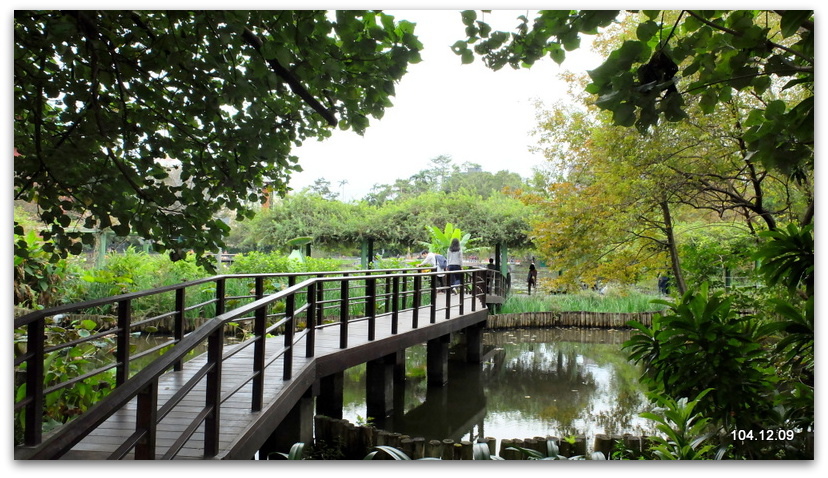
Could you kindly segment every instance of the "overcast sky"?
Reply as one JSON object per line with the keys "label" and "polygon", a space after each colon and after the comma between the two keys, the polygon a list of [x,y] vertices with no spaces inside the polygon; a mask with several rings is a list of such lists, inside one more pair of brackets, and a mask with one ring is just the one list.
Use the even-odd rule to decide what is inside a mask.
{"label": "overcast sky", "polygon": [[[583,71],[597,67],[603,59],[585,49],[569,53],[561,67],[547,58],[535,64],[531,69],[515,70],[507,66],[496,72],[488,70],[478,58],[472,65],[462,65],[449,46],[465,36],[459,10],[386,10],[397,18],[417,23],[415,31],[423,45],[422,62],[411,65],[397,86],[393,104],[381,120],[371,119],[371,124],[362,138],[353,131],[336,130],[332,137],[320,142],[313,139],[294,151],[304,172],[293,175],[290,185],[295,191],[311,185],[320,177],[329,181],[334,191],[345,194],[345,200],[360,199],[368,193],[373,185],[391,183],[400,178],[406,178],[430,166],[430,160],[441,155],[450,156],[458,166],[466,162],[479,163],[485,171],[507,170],[528,178],[533,167],[542,163],[542,156],[528,152],[532,140],[530,133],[535,124],[535,98],[549,104],[565,96],[567,88],[557,76],[565,70]],[[484,17],[497,29],[512,30],[525,10],[495,10]]]}

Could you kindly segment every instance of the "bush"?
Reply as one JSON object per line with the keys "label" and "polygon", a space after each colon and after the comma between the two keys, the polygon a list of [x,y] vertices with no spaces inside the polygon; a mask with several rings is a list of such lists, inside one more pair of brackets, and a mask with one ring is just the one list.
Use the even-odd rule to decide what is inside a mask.
{"label": "bush", "polygon": [[[777,381],[776,372],[765,344],[767,337],[753,317],[739,315],[731,306],[731,302],[720,293],[709,294],[707,283],[698,291],[689,291],[676,303],[663,302],[670,307],[665,313],[654,315],[652,328],[635,321],[629,323],[638,330],[623,346],[630,354],[630,359],[644,366],[644,375],[641,380],[652,391],[665,394],[671,397],[700,397],[697,409],[702,415],[712,418],[726,430],[759,430],[776,420],[773,404]],[[708,389],[713,389],[705,395],[701,393]]]}

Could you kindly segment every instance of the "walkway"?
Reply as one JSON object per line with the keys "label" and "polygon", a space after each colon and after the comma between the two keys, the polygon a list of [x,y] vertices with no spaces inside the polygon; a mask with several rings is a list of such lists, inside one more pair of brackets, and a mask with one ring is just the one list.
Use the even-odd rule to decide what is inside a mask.
{"label": "walkway", "polygon": [[[211,362],[209,352],[186,362],[180,369],[157,373],[149,366],[132,377],[125,385],[135,381],[147,381],[127,399],[129,387],[120,386],[107,398],[75,420],[75,428],[88,428],[80,439],[64,430],[43,440],[43,445],[15,448],[15,459],[50,458],[46,449],[65,448],[61,443],[74,443],[59,459],[103,459],[115,457],[133,459],[150,445],[155,459],[250,459],[268,439],[276,428],[301,400],[319,388],[319,380],[356,365],[389,356],[414,345],[442,339],[454,332],[483,326],[488,316],[482,294],[476,297],[465,295],[461,306],[458,295],[452,295],[450,308],[446,310],[446,294],[436,294],[436,304],[417,307],[417,321],[414,308],[376,315],[372,321],[367,318],[314,326],[312,333],[297,333],[294,340],[290,340],[291,330],[287,330],[286,336],[271,336],[258,342],[264,347],[250,346],[251,342],[218,348],[223,359]],[[255,303],[224,314],[241,316],[252,311],[264,318],[263,305]],[[213,326],[205,325],[182,340],[182,347],[207,337],[211,332],[199,332]],[[210,393],[210,373],[218,374],[220,394]],[[218,408],[209,406],[211,396],[220,397]],[[139,398],[148,395],[151,406],[142,405]],[[106,416],[99,424],[93,423],[95,415]],[[313,289],[306,289],[309,298],[315,296]],[[140,425],[148,420],[158,425]],[[211,443],[210,436],[217,436],[217,442]],[[313,309],[313,304],[307,304],[306,312]],[[219,317],[224,323],[232,319]],[[309,323],[315,323],[311,312]]]}

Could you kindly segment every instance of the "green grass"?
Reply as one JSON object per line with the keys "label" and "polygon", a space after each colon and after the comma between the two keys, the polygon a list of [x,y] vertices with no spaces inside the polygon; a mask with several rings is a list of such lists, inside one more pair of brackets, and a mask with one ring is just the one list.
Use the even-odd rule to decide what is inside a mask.
{"label": "green grass", "polygon": [[650,301],[663,297],[637,292],[618,292],[602,295],[594,291],[584,291],[574,294],[540,295],[530,295],[514,294],[509,297],[497,313],[512,313],[558,311],[615,312],[625,313],[650,312],[663,310],[664,306],[660,304],[654,304]]}

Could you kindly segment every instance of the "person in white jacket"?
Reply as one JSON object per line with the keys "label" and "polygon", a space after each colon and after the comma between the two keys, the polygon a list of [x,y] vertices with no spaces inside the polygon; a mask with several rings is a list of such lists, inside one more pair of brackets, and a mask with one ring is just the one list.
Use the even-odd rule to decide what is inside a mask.
{"label": "person in white jacket", "polygon": [[[442,261],[438,260],[438,254],[431,252],[427,250],[423,250],[420,254],[423,261],[416,267],[435,267],[437,270],[437,272],[442,272],[445,270],[441,263]],[[437,287],[439,288],[444,286],[444,278],[445,274],[437,274]]]}

